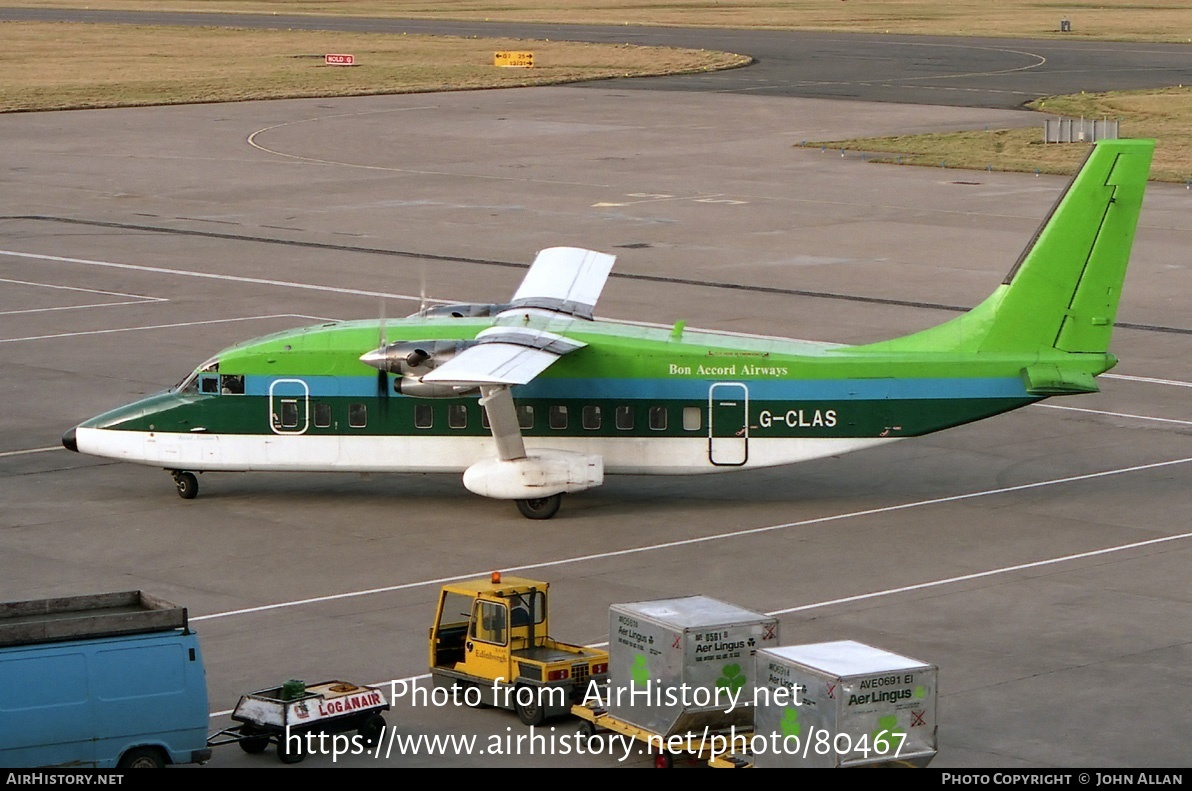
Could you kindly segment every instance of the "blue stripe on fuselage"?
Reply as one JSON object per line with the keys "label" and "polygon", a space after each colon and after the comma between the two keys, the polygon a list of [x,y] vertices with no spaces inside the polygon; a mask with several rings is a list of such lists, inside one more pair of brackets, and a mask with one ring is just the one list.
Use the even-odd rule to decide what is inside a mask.
{"label": "blue stripe on fuselage", "polygon": [[[746,384],[750,399],[804,401],[893,400],[1030,397],[1020,377],[1001,378],[875,379],[831,380],[727,380]],[[672,379],[559,379],[545,378],[513,389],[514,396],[524,398],[639,400],[643,399],[701,401],[707,398],[710,386],[719,382],[712,380]],[[312,397],[376,397],[379,392],[377,376],[352,377],[303,376]],[[267,396],[272,377],[247,376],[246,391],[247,395]],[[301,388],[293,385],[280,384],[274,395],[297,395]],[[298,377],[275,377],[281,379]]]}

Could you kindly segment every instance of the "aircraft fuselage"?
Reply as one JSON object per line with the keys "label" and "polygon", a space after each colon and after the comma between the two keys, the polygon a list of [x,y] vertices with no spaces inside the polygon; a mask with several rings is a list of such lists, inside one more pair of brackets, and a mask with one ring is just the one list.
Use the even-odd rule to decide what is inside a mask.
{"label": "aircraft fuselage", "polygon": [[[1008,411],[1039,399],[1026,391],[1021,369],[1036,361],[1010,357],[936,354],[862,354],[855,347],[692,331],[677,336],[664,329],[573,320],[552,326],[588,343],[532,382],[512,389],[527,449],[555,449],[602,456],[606,473],[693,474],[788,464],[869,447],[900,438],[926,434]],[[370,368],[358,359],[376,345],[380,329],[376,321],[335,323],[279,334],[225,350],[180,386],[88,420],[76,428],[74,440],[82,452],[167,468],[201,471],[302,470],[459,472],[494,453],[494,439],[475,394],[433,398],[410,397],[394,392],[399,376]],[[484,319],[397,320],[384,328],[391,340],[468,339],[491,324]],[[1104,359],[1087,361],[1095,368],[1106,367]],[[1070,366],[1072,355],[1055,354]]]}

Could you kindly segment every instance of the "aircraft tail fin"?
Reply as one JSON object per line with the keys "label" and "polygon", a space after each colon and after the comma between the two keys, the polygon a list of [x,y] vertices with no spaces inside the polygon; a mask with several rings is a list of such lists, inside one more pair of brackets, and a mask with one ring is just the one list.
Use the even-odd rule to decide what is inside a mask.
{"label": "aircraft tail fin", "polygon": [[903,351],[955,351],[997,353],[1017,353],[1053,349],[1065,352],[1103,354],[1107,352],[1154,149],[1154,140],[1110,140],[1097,142],[1082,165],[999,288],[978,307],[946,323],[909,336],[865,347],[870,350],[880,347]]}

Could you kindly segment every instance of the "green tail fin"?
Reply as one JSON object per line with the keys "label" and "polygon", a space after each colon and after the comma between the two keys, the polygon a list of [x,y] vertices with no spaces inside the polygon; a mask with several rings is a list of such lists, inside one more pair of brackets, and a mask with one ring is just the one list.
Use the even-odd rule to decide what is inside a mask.
{"label": "green tail fin", "polygon": [[1107,352],[1154,149],[1153,140],[1112,140],[1098,142],[999,288],[975,309],[946,323],[909,336],[863,347],[867,350],[1015,353],[1046,349],[1084,353]]}

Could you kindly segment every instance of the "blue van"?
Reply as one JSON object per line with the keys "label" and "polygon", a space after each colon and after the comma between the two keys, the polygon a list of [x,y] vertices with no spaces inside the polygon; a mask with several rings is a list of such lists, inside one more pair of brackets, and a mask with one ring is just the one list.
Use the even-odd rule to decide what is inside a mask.
{"label": "blue van", "polygon": [[62,766],[123,769],[206,762],[212,756],[206,742],[209,719],[206,680],[197,635],[187,627],[187,610],[137,591],[0,604],[0,767]]}

